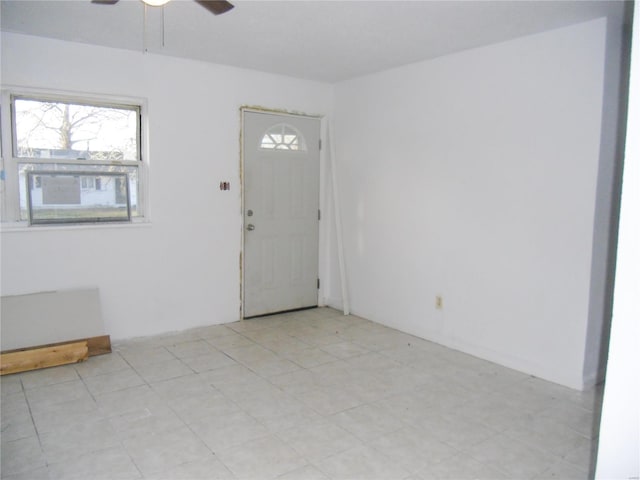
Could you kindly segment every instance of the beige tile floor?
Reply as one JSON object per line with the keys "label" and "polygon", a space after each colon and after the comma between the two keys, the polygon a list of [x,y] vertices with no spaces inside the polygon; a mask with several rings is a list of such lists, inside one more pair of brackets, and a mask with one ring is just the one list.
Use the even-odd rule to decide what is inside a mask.
{"label": "beige tile floor", "polygon": [[602,388],[579,393],[353,316],[322,308],[203,328],[114,344],[114,352],[74,365],[2,377],[2,454],[1,475],[3,479],[367,479],[589,479],[596,440],[595,416],[600,404]]}

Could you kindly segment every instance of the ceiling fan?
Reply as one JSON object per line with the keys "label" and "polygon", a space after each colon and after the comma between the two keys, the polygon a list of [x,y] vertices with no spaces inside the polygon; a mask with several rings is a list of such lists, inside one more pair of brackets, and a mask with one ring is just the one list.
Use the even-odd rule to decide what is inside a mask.
{"label": "ceiling fan", "polygon": [[[223,0],[193,0],[215,15],[223,14],[234,8],[234,5],[227,1]],[[171,0],[142,0],[146,5],[153,6],[163,6]],[[119,0],[91,0],[92,3],[108,5],[116,4]]]}

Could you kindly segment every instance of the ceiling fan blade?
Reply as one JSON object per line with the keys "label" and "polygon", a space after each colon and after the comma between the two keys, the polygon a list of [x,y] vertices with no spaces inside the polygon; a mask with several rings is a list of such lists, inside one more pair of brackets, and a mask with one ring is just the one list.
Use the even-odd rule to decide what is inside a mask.
{"label": "ceiling fan blade", "polygon": [[91,3],[107,5],[112,5],[118,2],[120,0],[91,0]]}
{"label": "ceiling fan blade", "polygon": [[198,3],[211,12],[215,15],[223,14],[234,8],[234,5],[227,1],[223,0],[194,0]]}

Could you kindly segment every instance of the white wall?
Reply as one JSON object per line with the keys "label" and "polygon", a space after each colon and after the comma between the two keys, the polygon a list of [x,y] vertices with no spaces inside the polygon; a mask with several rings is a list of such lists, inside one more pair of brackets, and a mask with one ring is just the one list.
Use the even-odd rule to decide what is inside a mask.
{"label": "white wall", "polygon": [[640,477],[640,296],[640,212],[640,139],[637,133],[640,128],[640,22],[640,10],[635,10],[631,78],[629,90],[629,111],[622,191],[622,200],[615,286],[614,304],[606,382],[602,410],[597,463],[595,477],[599,479],[631,479]]}
{"label": "white wall", "polygon": [[[254,105],[319,114],[330,113],[333,91],[329,85],[186,60],[6,33],[2,33],[2,83],[6,85],[147,98],[149,114],[149,145],[150,225],[130,227],[35,228],[2,232],[2,295],[81,287],[99,287],[106,333],[117,339],[238,320],[240,301],[239,257],[241,242],[241,226],[239,162],[240,105]],[[219,181],[231,181],[231,190],[226,193],[219,190]]]}
{"label": "white wall", "polygon": [[[468,51],[340,83],[336,87],[337,155],[351,310],[367,318],[574,388],[582,388],[586,335],[589,312],[594,215],[599,160],[605,62],[606,19],[599,20]],[[334,274],[328,303],[340,306],[339,284]],[[443,296],[444,309],[434,309],[434,296]]]}

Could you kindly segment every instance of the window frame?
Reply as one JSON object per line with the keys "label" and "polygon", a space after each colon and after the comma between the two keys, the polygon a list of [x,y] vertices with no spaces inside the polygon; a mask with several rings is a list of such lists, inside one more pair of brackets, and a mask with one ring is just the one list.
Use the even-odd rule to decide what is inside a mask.
{"label": "window frame", "polygon": [[[12,86],[3,86],[0,96],[1,161],[2,163],[3,179],[0,183],[0,195],[2,199],[1,223],[3,227],[39,227],[43,225],[29,225],[29,219],[21,218],[19,174],[21,164],[39,165],[45,164],[77,165],[80,171],[83,165],[87,167],[114,166],[135,168],[137,172],[137,216],[131,216],[130,221],[111,222],[111,224],[149,223],[148,191],[148,120],[146,99],[138,97],[129,97],[27,88]],[[137,111],[137,126],[138,160],[84,160],[26,157],[19,157],[17,153],[17,133],[15,124],[14,99],[30,99],[38,101],[48,101],[111,108],[123,108]],[[109,222],[90,223],[86,222],[71,223],[62,221],[58,223],[47,223],[48,227],[105,225]]]}

